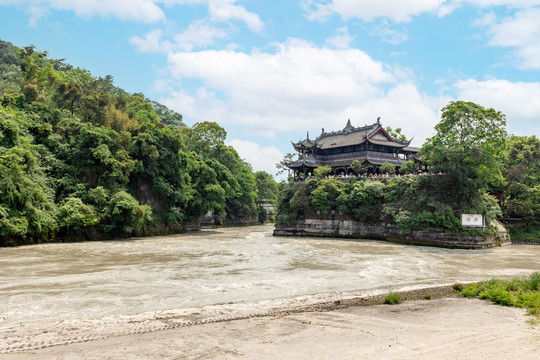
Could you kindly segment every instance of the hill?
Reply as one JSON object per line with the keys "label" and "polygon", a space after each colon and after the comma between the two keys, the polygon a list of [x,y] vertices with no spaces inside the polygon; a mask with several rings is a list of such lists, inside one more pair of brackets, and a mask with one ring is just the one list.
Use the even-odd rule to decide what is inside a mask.
{"label": "hill", "polygon": [[265,211],[257,205],[260,187],[265,185],[264,198],[268,198],[268,181],[272,185],[270,195],[275,197],[277,185],[267,173],[254,173],[250,165],[241,159],[233,147],[225,145],[226,131],[216,122],[201,122],[188,127],[183,123],[181,115],[139,93],[131,94],[114,85],[113,76],[95,77],[87,70],[75,67],[62,60],[48,58],[47,54],[30,46],[20,49],[0,39],[0,185],[0,245],[13,245],[54,240],[91,239],[181,231],[209,213],[214,214],[216,223],[248,223],[264,219]]}

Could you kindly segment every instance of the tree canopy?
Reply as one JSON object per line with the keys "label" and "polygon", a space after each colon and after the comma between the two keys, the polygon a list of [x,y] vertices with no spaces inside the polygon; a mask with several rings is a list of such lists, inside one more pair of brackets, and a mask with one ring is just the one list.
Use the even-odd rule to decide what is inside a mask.
{"label": "tree canopy", "polygon": [[502,183],[501,162],[501,155],[505,149],[507,136],[505,128],[506,124],[505,115],[491,108],[486,109],[480,105],[471,102],[453,101],[442,109],[441,121],[435,126],[436,134],[427,140],[421,151],[433,171],[441,171],[453,177],[460,186],[472,186],[478,189]]}
{"label": "tree canopy", "polygon": [[180,114],[138,93],[130,94],[114,85],[113,76],[95,77],[87,70],[74,67],[61,60],[50,59],[47,53],[36,50],[32,45],[19,50],[9,43],[0,41],[0,191],[0,236],[15,236],[80,232],[90,228],[116,236],[146,231],[150,227],[166,230],[181,228],[186,221],[194,221],[212,212],[220,222],[243,222],[257,220],[260,210],[257,204],[259,198],[275,198],[277,185],[269,174],[257,175],[232,147],[225,145],[226,131],[215,121],[200,122],[188,128],[183,122]]}

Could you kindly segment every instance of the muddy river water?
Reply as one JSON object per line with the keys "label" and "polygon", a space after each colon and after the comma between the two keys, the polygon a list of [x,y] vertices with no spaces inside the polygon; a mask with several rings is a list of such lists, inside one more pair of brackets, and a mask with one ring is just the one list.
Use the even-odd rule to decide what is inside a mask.
{"label": "muddy river water", "polygon": [[40,320],[56,320],[68,318],[90,318],[111,315],[138,313],[242,301],[252,302],[311,294],[370,290],[383,288],[398,289],[408,285],[430,285],[519,276],[540,270],[540,246],[515,245],[483,250],[456,250],[400,245],[376,241],[315,238],[272,237],[272,225],[250,227],[214,229],[178,235],[102,242],[93,242],[62,244],[47,244],[14,248],[0,248],[0,325],[18,324]]}

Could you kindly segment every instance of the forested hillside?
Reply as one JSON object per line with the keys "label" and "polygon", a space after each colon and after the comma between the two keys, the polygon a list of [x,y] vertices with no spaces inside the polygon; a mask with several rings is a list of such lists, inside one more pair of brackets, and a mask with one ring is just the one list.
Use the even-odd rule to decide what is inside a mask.
{"label": "forested hillside", "polygon": [[[265,173],[254,173],[250,165],[241,159],[232,147],[225,145],[226,131],[215,122],[201,122],[187,128],[181,115],[139,93],[131,94],[115,86],[111,76],[95,77],[87,70],[74,67],[61,60],[49,59],[46,52],[37,51],[32,45],[21,49],[0,40],[0,245],[16,244],[65,238],[83,238],[125,236],[135,233],[160,233],[182,230],[185,223],[195,221],[212,211],[218,223],[244,223],[258,219],[261,214],[258,189],[265,188],[262,198],[276,197],[277,187],[271,176]],[[271,182],[271,187],[256,182]]]}

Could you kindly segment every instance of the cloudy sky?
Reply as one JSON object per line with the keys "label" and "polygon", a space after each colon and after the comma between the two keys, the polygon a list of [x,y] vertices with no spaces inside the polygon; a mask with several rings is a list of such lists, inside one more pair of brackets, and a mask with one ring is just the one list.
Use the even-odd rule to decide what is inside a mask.
{"label": "cloudy sky", "polygon": [[313,139],[324,129],[328,131],[342,129],[349,118],[354,126],[374,123],[379,115],[384,126],[399,127],[418,147],[431,135],[440,115],[440,109],[453,100],[466,100],[499,110],[506,114],[508,132],[520,135],[540,135],[540,0],[272,0],[0,0],[0,38],[19,46],[33,45],[49,52],[50,56],[90,70],[96,76],[112,75],[117,85],[131,92],[141,92],[181,113],[188,125],[201,121],[216,121],[228,131],[227,141],[256,169],[275,173],[275,163],[294,150],[289,142],[305,138],[307,130]]}

